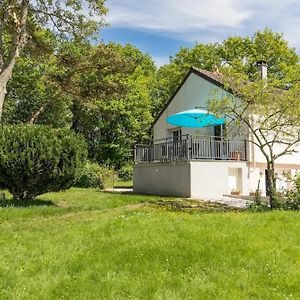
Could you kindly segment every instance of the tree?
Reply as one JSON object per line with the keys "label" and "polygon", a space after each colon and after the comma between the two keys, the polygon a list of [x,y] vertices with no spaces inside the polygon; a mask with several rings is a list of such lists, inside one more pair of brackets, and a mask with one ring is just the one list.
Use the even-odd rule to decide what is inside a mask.
{"label": "tree", "polygon": [[28,55],[21,55],[16,64],[12,78],[8,84],[7,91],[6,100],[4,104],[3,111],[2,123],[13,124],[21,123],[40,124],[50,125],[54,127],[70,127],[72,118],[71,108],[72,100],[70,96],[62,93],[58,84],[52,77],[60,72],[56,57],[52,54],[48,55],[44,54],[38,57],[30,54]]}
{"label": "tree", "polygon": [[72,103],[70,107],[72,115],[71,128],[77,132],[83,134],[89,147],[89,158],[100,163],[105,163],[118,166],[132,158],[132,152],[133,144],[144,139],[148,134],[152,118],[151,114],[153,105],[151,93],[156,68],[151,58],[130,45],[123,46],[113,43],[94,46],[87,42],[80,42],[76,40],[63,42],[57,49],[55,54],[57,62],[58,72],[53,72],[52,80],[57,84],[56,91],[70,98]]}
{"label": "tree", "polygon": [[48,36],[48,32],[41,31],[38,43],[49,50],[40,52],[35,46],[37,42],[27,45],[17,63],[12,79],[8,85],[8,92],[4,106],[3,123],[26,123],[50,125],[54,127],[66,126],[84,135],[89,146],[89,159],[102,163],[106,163],[119,166],[132,158],[132,147],[137,142],[141,142],[148,137],[150,125],[152,121],[151,113],[153,108],[152,93],[156,69],[152,59],[131,45],[106,44],[102,43],[96,46],[87,41],[79,40],[62,41]]}
{"label": "tree", "polygon": [[77,136],[70,129],[54,129],[48,126],[42,126],[38,125],[32,126],[22,124],[20,125],[5,125],[0,127],[0,139],[1,143],[0,156],[0,188],[9,190],[15,199],[20,200],[28,200],[46,192],[63,190],[69,188],[74,182],[78,172],[85,162],[86,156],[86,145],[84,141],[81,137]]}
{"label": "tree", "polygon": [[35,30],[41,27],[47,27],[52,29],[52,31],[60,35],[77,37],[80,38],[89,36],[97,31],[102,23],[101,16],[107,12],[104,6],[104,0],[81,0],[65,1],[23,0],[2,0],[0,10],[0,121],[2,116],[2,110],[5,97],[7,84],[13,74],[13,70],[17,59]]}
{"label": "tree", "polygon": [[[257,76],[251,80],[246,74],[239,73],[234,70],[223,70],[223,81],[226,89],[232,92],[221,99],[216,99],[212,98],[209,104],[210,111],[220,116],[226,115],[229,120],[227,127],[245,133],[245,137],[260,150],[266,160],[267,170],[266,176],[269,183],[270,208],[276,208],[276,185],[275,164],[277,159],[285,155],[288,155],[299,151],[300,143],[300,89],[299,72],[297,78],[292,70],[291,75],[282,79],[277,79],[271,78],[262,80]],[[294,83],[286,88],[287,82],[292,82]]]}
{"label": "tree", "polygon": [[299,57],[294,48],[289,47],[288,42],[284,39],[282,34],[274,32],[267,28],[265,30],[257,32],[251,36],[247,37],[235,36],[225,39],[222,43],[204,44],[197,44],[192,48],[182,48],[175,56],[170,58],[170,64],[161,67],[158,72],[156,100],[157,105],[156,114],[158,113],[174,92],[182,79],[191,66],[213,71],[223,68],[230,67],[238,72],[247,74],[249,78],[255,77],[257,72],[255,65],[257,61],[263,60],[267,62],[269,67],[268,76],[275,79],[281,79],[285,78],[292,68],[299,69]]}

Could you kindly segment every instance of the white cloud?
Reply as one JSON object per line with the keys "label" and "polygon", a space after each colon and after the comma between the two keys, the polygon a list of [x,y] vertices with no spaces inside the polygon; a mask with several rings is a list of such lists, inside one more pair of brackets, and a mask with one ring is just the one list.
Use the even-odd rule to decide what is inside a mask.
{"label": "white cloud", "polygon": [[166,0],[162,1],[158,0],[146,0],[142,1],[130,0],[108,0],[107,4],[110,10],[108,17],[108,21],[112,26],[119,27],[135,28],[180,34],[192,33],[195,30],[209,28],[212,26],[223,26],[233,28],[239,25],[251,16],[250,11],[239,9],[238,0]]}
{"label": "white cloud", "polygon": [[113,27],[128,28],[140,30],[148,30],[159,34],[168,36],[189,42],[200,41],[204,42],[221,40],[232,34],[247,35],[252,34],[256,31],[268,27],[276,31],[284,33],[286,39],[290,41],[291,45],[300,47],[300,5],[299,0],[186,0],[107,0],[107,5],[110,11],[107,20]]}

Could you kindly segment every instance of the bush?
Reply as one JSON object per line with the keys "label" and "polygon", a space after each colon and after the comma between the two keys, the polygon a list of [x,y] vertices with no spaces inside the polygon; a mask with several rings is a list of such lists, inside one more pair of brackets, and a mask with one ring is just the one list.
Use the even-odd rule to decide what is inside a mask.
{"label": "bush", "polygon": [[125,164],[127,165],[123,165],[118,172],[118,175],[119,179],[126,181],[129,181],[133,179],[133,165],[131,164]]}
{"label": "bush", "polygon": [[111,176],[112,176],[112,171],[105,167],[99,165],[95,163],[88,162],[85,165],[79,172],[76,180],[74,186],[78,187],[87,188],[98,188],[103,189],[104,187],[105,180]]}
{"label": "bush", "polygon": [[263,200],[260,192],[258,191],[256,191],[254,201],[249,204],[249,209],[253,211],[265,211],[270,209],[269,204],[264,201]]}
{"label": "bush", "polygon": [[76,177],[76,173],[86,158],[86,146],[84,141],[76,136],[71,130],[65,129],[54,129],[47,126],[35,125],[36,126],[24,125],[0,126],[0,188],[7,189],[11,192],[14,198],[19,200],[30,199],[47,192],[63,190],[69,188],[73,183]]}
{"label": "bush", "polygon": [[290,210],[300,210],[300,176],[299,176],[295,178],[293,182],[293,188],[290,190],[286,192],[286,199],[283,205],[283,209]]}

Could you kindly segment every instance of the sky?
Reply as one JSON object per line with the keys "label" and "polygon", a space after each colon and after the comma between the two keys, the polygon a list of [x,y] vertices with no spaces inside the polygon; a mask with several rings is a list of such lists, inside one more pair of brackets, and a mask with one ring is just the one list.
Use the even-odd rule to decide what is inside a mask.
{"label": "sky", "polygon": [[169,57],[174,55],[182,46],[191,47],[197,42],[203,43],[221,41],[232,35],[252,35],[258,30],[262,30],[267,27],[277,32],[282,32],[285,39],[289,41],[289,45],[296,48],[298,53],[300,49],[300,0],[106,0],[106,4],[109,10],[106,20],[109,25],[101,31],[100,38],[105,42],[112,41],[124,44],[130,43],[152,56],[158,66],[168,63]]}

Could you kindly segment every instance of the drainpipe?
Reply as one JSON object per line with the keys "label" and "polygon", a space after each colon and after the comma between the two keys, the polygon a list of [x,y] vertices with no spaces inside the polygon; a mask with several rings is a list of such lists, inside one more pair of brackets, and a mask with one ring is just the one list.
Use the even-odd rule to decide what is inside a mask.
{"label": "drainpipe", "polygon": [[220,154],[222,161],[224,159],[223,146],[223,124],[221,124],[221,137],[220,150]]}

